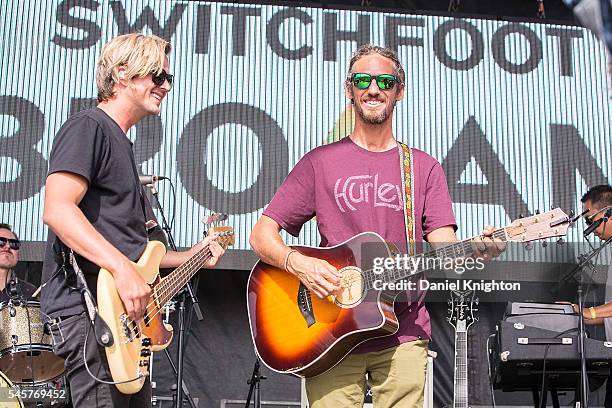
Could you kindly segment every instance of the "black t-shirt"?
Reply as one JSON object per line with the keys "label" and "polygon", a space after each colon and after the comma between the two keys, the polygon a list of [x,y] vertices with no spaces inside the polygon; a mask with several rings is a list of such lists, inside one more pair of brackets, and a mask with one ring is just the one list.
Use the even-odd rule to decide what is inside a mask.
{"label": "black t-shirt", "polygon": [[[102,236],[132,261],[136,261],[143,252],[147,242],[143,196],[138,178],[131,142],[115,121],[102,110],[97,107],[74,114],[60,129],[54,140],[49,162],[49,174],[60,172],[69,172],[87,178],[89,188],[78,206],[89,221]],[[80,313],[84,310],[73,272],[66,274],[59,267],[54,253],[55,234],[49,230],[41,281],[46,284],[41,293],[41,310],[52,318]],[[99,266],[77,255],[77,262],[87,278],[89,288],[95,293]]]}

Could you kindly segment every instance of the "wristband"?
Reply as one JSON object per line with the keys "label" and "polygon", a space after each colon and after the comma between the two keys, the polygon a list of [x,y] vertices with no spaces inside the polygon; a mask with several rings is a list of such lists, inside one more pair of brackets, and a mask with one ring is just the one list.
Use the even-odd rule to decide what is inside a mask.
{"label": "wristband", "polygon": [[292,253],[297,252],[299,251],[292,249],[285,255],[284,264],[284,268],[287,272],[288,270],[288,265],[289,257]]}
{"label": "wristband", "polygon": [[591,307],[589,308],[591,319],[595,319],[597,318],[597,314],[594,307]]}

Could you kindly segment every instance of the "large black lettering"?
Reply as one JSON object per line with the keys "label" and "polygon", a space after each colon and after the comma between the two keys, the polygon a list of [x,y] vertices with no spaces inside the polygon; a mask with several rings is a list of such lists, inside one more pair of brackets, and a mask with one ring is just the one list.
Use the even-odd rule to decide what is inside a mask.
{"label": "large black lettering", "polygon": [[210,41],[211,17],[211,5],[198,5],[197,12],[196,39],[195,52],[198,54],[208,54]]}
{"label": "large black lettering", "polygon": [[309,45],[303,45],[296,49],[289,49],[283,45],[279,38],[280,31],[280,27],[286,20],[293,19],[299,20],[300,23],[304,25],[310,25],[313,21],[310,15],[303,11],[295,8],[289,8],[280,11],[273,16],[268,23],[266,33],[268,43],[273,51],[279,56],[286,59],[293,60],[301,59],[311,55],[313,51],[313,47]]}
{"label": "large black lettering", "polygon": [[[478,65],[484,56],[484,46],[481,32],[472,24],[464,20],[454,19],[445,22],[439,26],[434,35],[434,52],[439,61],[447,67],[456,70],[468,70]],[[471,44],[471,54],[462,60],[458,60],[448,54],[446,47],[446,39],[452,30],[462,30],[469,36]]]}
{"label": "large black lettering", "polygon": [[83,39],[70,38],[64,37],[56,32],[51,41],[58,46],[70,49],[86,49],[96,44],[101,37],[101,28],[95,22],[85,19],[75,17],[70,14],[71,9],[78,7],[84,8],[94,12],[99,8],[100,4],[97,0],[67,0],[60,3],[57,7],[57,21],[62,25],[80,30],[84,32]]}
{"label": "large black lettering", "polygon": [[572,40],[576,38],[583,39],[583,30],[579,29],[560,27],[548,27],[546,30],[546,34],[554,37],[558,37],[559,45],[559,56],[561,72],[561,76],[573,76],[573,55]]}
{"label": "large black lettering", "polygon": [[246,39],[246,23],[247,17],[261,17],[261,9],[257,7],[245,7],[223,6],[221,8],[221,14],[233,16],[232,27],[232,56],[244,56],[246,52],[245,37]]}
{"label": "large black lettering", "polygon": [[18,121],[19,130],[12,135],[0,135],[0,157],[12,159],[19,164],[20,170],[16,178],[10,181],[0,180],[0,202],[11,202],[25,200],[39,193],[44,183],[48,166],[47,162],[41,153],[37,151],[35,146],[42,138],[44,131],[44,115],[31,101],[15,96],[0,96],[0,115],[5,115],[13,117]]}
{"label": "large black lettering", "polygon": [[[136,165],[140,165],[152,159],[160,150],[163,139],[163,128],[160,116],[147,116],[136,124],[135,131],[136,136],[133,147]],[[71,100],[70,113],[72,115],[80,111],[94,107],[98,103],[96,98],[74,98]]]}
{"label": "large black lettering", "polygon": [[588,187],[609,183],[601,168],[597,166],[597,162],[584,143],[577,129],[571,125],[550,124],[551,175],[553,207],[559,207],[568,211],[575,210],[575,203],[577,198],[576,185],[576,170],[581,175]]}
{"label": "large black lettering", "polygon": [[169,41],[175,32],[178,24],[187,6],[186,4],[178,4],[174,5],[169,16],[162,29],[152,9],[148,6],[146,6],[133,24],[129,24],[123,4],[119,1],[111,1],[110,4],[113,11],[114,18],[118,27],[119,34],[126,34],[134,32],[140,32],[145,26],[149,27],[154,34]]}
{"label": "large black lettering", "polygon": [[[281,129],[275,121],[262,110],[245,104],[233,103],[225,103],[209,107],[196,115],[187,125],[177,147],[178,170],[185,189],[190,196],[201,205],[212,210],[236,214],[250,213],[264,207],[269,201],[288,173],[288,146]],[[218,189],[207,176],[207,152],[208,138],[213,130],[225,124],[235,124],[247,127],[256,134],[260,144],[262,165],[261,170],[254,184],[242,192],[232,193]]]}
{"label": "large black lettering", "polygon": [[[476,204],[501,205],[511,219],[518,219],[520,214],[527,215],[529,211],[514,184],[474,118],[470,117],[442,163],[447,179],[450,194],[453,202],[458,202]],[[486,185],[466,184],[460,182],[460,177],[473,156],[489,183]]]}
{"label": "large black lettering", "polygon": [[[516,23],[511,23],[500,28],[493,34],[491,42],[491,51],[494,59],[501,68],[510,73],[517,74],[524,74],[533,71],[538,65],[542,59],[543,54],[541,41],[534,31],[523,25]],[[506,49],[505,40],[507,36],[514,33],[521,34],[527,41],[530,50],[528,59],[521,63],[515,63],[506,59]],[[520,48],[520,45],[515,48]]]}
{"label": "large black lettering", "polygon": [[356,42],[358,47],[370,42],[370,16],[363,14],[358,15],[357,31],[348,31],[338,30],[337,13],[324,13],[324,36],[325,40],[323,46],[323,57],[324,61],[337,61],[337,43],[341,41],[347,41]]}
{"label": "large black lettering", "polygon": [[385,18],[385,27],[384,32],[385,42],[385,46],[399,53],[399,46],[416,46],[423,47],[423,38],[419,37],[400,37],[398,31],[398,27],[406,26],[413,27],[424,27],[424,18],[420,17],[412,17],[390,16]]}

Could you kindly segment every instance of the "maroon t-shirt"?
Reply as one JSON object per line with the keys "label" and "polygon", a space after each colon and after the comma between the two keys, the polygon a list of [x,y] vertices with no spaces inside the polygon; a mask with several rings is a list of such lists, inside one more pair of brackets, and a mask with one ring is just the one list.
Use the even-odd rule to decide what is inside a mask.
{"label": "maroon t-shirt", "polygon": [[[348,136],[337,142],[313,149],[301,159],[287,177],[263,213],[274,220],[291,235],[298,236],[303,224],[315,216],[323,247],[337,245],[362,232],[373,231],[382,236],[385,240],[396,244],[402,253],[406,252],[406,236],[404,224],[404,198],[402,187],[398,148],[382,152],[371,152],[356,145]],[[415,220],[415,239],[421,243],[425,235],[438,228],[448,226],[456,227],[445,175],[439,163],[432,156],[413,148],[413,196]],[[411,303],[397,302],[395,308],[400,324],[397,334],[367,341],[357,348],[357,352],[376,351],[417,339],[429,339],[431,335],[430,319],[423,302],[424,293],[419,293],[418,299]]]}

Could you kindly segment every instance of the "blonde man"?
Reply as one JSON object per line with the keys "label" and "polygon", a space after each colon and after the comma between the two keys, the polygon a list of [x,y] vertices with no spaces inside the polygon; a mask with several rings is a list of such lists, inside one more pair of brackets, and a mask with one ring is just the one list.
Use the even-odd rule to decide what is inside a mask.
{"label": "blonde man", "polygon": [[[44,209],[44,221],[50,228],[44,264],[42,281],[46,283],[42,293],[42,309],[53,321],[54,353],[65,359],[66,375],[70,385],[72,404],[77,407],[146,407],[151,405],[149,380],[137,395],[123,395],[112,384],[104,349],[97,344],[86,317],[74,273],[57,252],[70,249],[77,254],[77,262],[84,273],[90,290],[95,291],[98,270],[103,267],[113,274],[121,299],[130,318],[141,320],[152,291],[129,262],[138,260],[147,243],[146,221],[151,211],[147,201],[143,199],[131,142],[126,135],[129,129],[148,115],[159,115],[162,101],[171,89],[173,77],[169,72],[169,43],[159,37],[140,34],[129,34],[114,38],[104,46],[96,67],[96,82],[98,90],[98,106],[75,114],[62,126],[55,138],[49,162]],[[161,267],[175,267],[188,259],[203,245],[209,243],[213,256],[207,266],[214,267],[224,251],[211,237],[182,253],[168,251],[162,262]]]}

